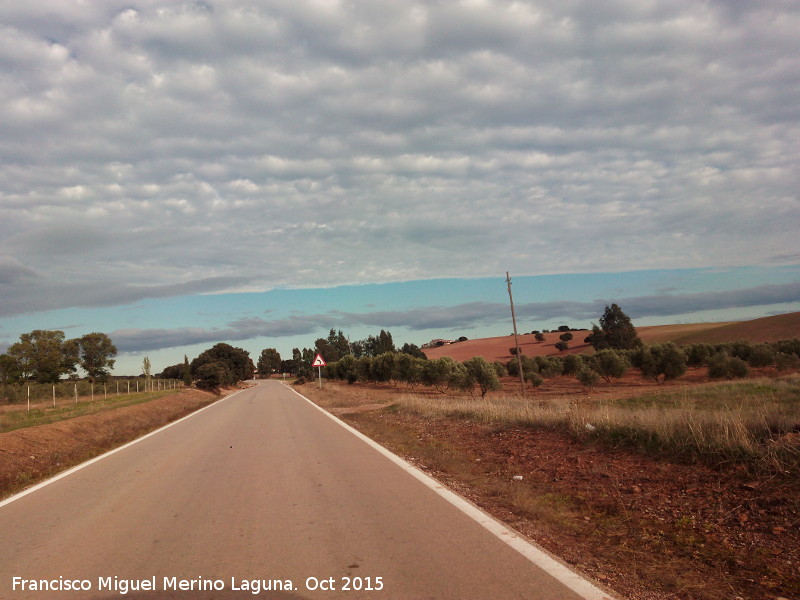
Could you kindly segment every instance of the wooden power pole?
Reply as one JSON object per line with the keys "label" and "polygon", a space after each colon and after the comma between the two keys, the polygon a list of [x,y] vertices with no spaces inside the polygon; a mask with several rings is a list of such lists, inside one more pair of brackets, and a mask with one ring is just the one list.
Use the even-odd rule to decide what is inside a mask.
{"label": "wooden power pole", "polygon": [[511,288],[511,280],[508,272],[506,272],[507,277],[506,280],[510,302],[516,353],[517,361],[522,393],[524,396],[526,393],[526,388],[520,349],[518,341],[518,336],[513,299]]}

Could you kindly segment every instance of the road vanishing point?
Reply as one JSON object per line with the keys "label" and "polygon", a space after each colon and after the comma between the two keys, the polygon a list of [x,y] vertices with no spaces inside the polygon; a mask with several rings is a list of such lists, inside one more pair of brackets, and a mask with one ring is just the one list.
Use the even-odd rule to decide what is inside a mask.
{"label": "road vanishing point", "polygon": [[231,395],[179,421],[0,503],[0,598],[7,600],[115,599],[150,600],[244,600],[254,598],[297,599],[443,599],[610,600],[612,596],[558,562],[469,503],[277,381],[265,381]]}

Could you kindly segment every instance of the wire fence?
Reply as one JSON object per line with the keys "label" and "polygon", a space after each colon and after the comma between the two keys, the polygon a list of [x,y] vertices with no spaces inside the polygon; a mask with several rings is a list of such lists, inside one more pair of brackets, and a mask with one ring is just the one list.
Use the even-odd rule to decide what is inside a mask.
{"label": "wire fence", "polygon": [[12,384],[0,384],[0,404],[7,404],[40,403],[51,399],[55,405],[59,400],[69,399],[73,400],[106,398],[110,396],[148,392],[176,390],[184,387],[183,381],[175,379],[135,378],[124,379],[120,378],[105,382],[73,381],[67,380],[52,384],[34,383]]}

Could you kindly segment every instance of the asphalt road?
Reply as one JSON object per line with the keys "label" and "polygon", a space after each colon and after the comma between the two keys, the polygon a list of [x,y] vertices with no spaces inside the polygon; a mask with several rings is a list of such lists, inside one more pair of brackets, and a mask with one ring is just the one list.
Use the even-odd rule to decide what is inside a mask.
{"label": "asphalt road", "polygon": [[[604,597],[591,590],[578,595],[501,539],[471,518],[403,468],[279,382],[266,382],[227,398],[162,431],[0,507],[0,599],[131,598],[138,600],[235,600],[254,598],[506,599],[573,600]],[[72,592],[65,587],[90,588]]]}

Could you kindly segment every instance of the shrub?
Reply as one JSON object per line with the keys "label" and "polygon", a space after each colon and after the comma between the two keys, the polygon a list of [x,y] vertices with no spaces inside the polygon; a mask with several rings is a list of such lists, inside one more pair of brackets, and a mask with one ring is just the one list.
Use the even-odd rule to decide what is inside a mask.
{"label": "shrub", "polygon": [[710,358],[708,364],[709,369],[708,374],[710,378],[723,378],[730,379],[746,377],[749,371],[747,363],[742,359],[723,352],[716,355]]}
{"label": "shrub", "polygon": [[747,361],[748,364],[753,367],[766,367],[774,364],[776,352],[773,346],[765,343],[754,345]]}
{"label": "shrub", "polygon": [[714,347],[709,344],[697,343],[699,344],[692,344],[684,348],[687,358],[687,365],[694,367],[700,367],[704,365],[714,352]]}
{"label": "shrub", "polygon": [[800,356],[783,352],[777,352],[775,356],[775,365],[778,371],[784,371],[800,369]]}
{"label": "shrub", "polygon": [[788,354],[793,354],[800,357],[800,338],[794,338],[790,340],[784,340],[776,342],[772,345],[777,352]]}

